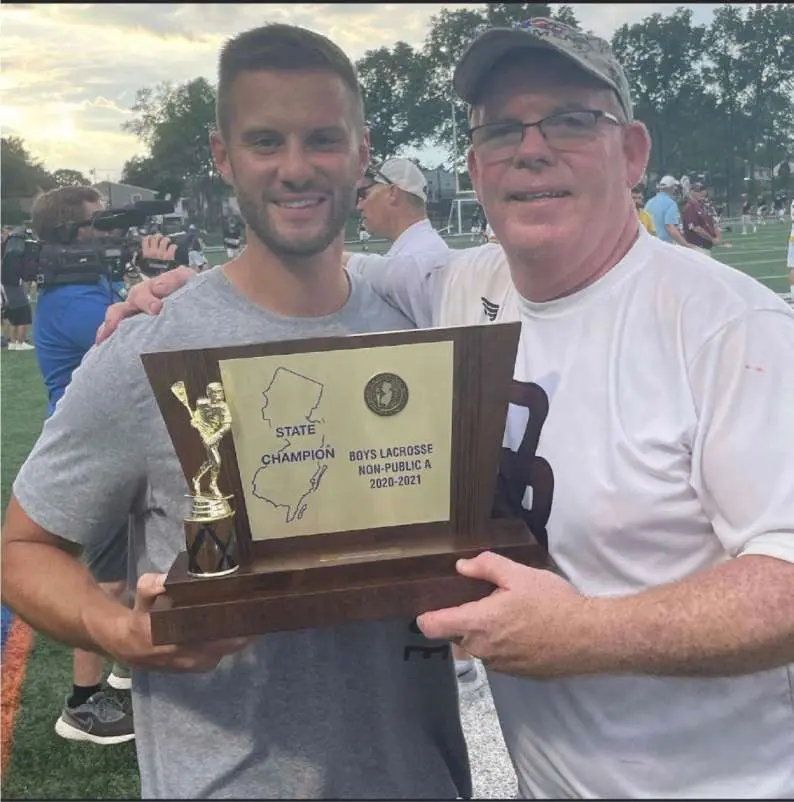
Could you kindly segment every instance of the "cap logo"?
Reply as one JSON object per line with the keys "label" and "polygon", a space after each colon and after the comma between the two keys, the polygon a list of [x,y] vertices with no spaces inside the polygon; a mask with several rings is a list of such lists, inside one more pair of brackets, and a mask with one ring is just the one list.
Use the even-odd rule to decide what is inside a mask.
{"label": "cap logo", "polygon": [[608,45],[597,37],[587,35],[563,23],[546,18],[531,18],[519,24],[519,28],[523,29],[541,38],[552,36],[563,40],[579,51],[591,52],[595,47],[608,52]]}
{"label": "cap logo", "polygon": [[531,18],[521,23],[517,27],[540,39],[557,39],[556,45],[576,54],[614,82],[625,105],[630,105],[628,84],[622,70],[618,64],[608,42],[598,37],[586,34],[561,22],[543,17],[539,18]]}

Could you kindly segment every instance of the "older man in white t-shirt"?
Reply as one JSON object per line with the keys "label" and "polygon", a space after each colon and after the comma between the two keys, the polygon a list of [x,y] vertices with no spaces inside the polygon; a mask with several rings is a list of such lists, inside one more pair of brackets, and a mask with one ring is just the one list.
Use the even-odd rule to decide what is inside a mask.
{"label": "older man in white t-shirt", "polygon": [[[491,582],[498,590],[481,601],[420,616],[417,623],[428,637],[455,639],[487,665],[495,703],[523,798],[794,798],[794,416],[794,312],[759,282],[705,255],[660,241],[642,230],[630,194],[646,168],[651,142],[644,126],[634,120],[626,75],[605,42],[552,20],[534,18],[516,29],[490,29],[472,43],[456,69],[455,88],[471,108],[470,175],[499,242],[451,254],[447,263],[430,271],[399,255],[362,270],[379,293],[419,321],[441,326],[521,320],[522,329],[504,438],[498,499],[547,544],[557,572],[535,570],[490,553],[459,564],[460,573]],[[143,290],[116,315],[154,302]]]}

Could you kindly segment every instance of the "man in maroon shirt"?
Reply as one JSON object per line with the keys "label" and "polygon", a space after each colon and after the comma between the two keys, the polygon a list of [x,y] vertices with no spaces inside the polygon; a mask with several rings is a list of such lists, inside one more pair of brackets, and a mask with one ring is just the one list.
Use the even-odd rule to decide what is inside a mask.
{"label": "man in maroon shirt", "polygon": [[684,207],[682,214],[683,231],[685,239],[691,244],[708,251],[720,242],[719,232],[710,208],[706,203],[707,190],[704,184],[700,182],[693,182],[690,188],[690,198]]}

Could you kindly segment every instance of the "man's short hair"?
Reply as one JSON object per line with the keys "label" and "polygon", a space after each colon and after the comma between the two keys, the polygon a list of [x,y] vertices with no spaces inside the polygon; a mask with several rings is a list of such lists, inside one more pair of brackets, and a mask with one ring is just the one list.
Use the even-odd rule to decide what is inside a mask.
{"label": "man's short hair", "polygon": [[31,227],[42,241],[50,243],[60,242],[59,227],[68,222],[80,223],[86,219],[84,204],[101,202],[104,198],[101,193],[93,187],[85,186],[68,186],[50,190],[37,196],[32,206],[31,213]]}
{"label": "man's short hair", "polygon": [[631,191],[633,193],[631,194],[638,193],[644,196],[646,191],[645,185],[641,183],[634,186]]}
{"label": "man's short hair", "polygon": [[216,121],[218,128],[224,135],[228,132],[231,110],[230,105],[232,84],[239,74],[247,71],[270,70],[296,70],[319,69],[334,73],[342,79],[354,96],[357,120],[362,128],[364,124],[363,99],[355,68],[345,53],[328,38],[298,26],[274,23],[244,32],[226,42],[221,51],[219,62],[219,76],[216,100]]}

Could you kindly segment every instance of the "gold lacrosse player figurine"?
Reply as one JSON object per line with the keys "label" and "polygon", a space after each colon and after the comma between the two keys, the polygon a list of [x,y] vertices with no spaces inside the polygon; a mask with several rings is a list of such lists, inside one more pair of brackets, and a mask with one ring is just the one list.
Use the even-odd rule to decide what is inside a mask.
{"label": "gold lacrosse player figurine", "polygon": [[[234,572],[239,566],[237,541],[233,523],[234,512],[228,502],[233,496],[225,496],[218,487],[221,465],[219,445],[224,436],[231,430],[232,418],[225,396],[223,385],[219,382],[209,383],[206,388],[206,396],[197,398],[195,409],[190,406],[184,381],[177,381],[171,387],[171,391],[189,412],[191,426],[198,432],[205,450],[206,458],[192,479],[193,490],[191,515],[185,521],[189,573],[198,576],[219,576]],[[202,480],[209,473],[209,481],[207,491],[202,491]]]}

